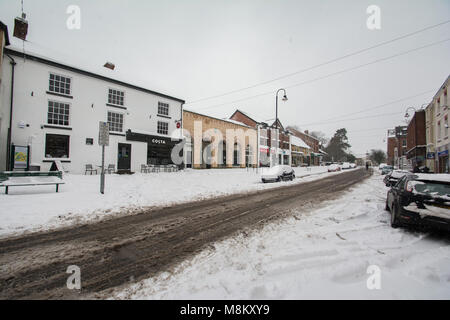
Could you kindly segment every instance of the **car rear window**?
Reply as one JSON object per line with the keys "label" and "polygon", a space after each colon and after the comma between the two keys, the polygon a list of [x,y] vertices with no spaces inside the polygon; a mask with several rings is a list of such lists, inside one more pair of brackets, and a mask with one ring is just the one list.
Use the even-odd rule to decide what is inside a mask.
{"label": "car rear window", "polygon": [[422,181],[416,180],[418,181],[414,181],[414,188],[416,192],[435,196],[446,196],[450,197],[450,184],[445,183],[441,182],[426,181]]}

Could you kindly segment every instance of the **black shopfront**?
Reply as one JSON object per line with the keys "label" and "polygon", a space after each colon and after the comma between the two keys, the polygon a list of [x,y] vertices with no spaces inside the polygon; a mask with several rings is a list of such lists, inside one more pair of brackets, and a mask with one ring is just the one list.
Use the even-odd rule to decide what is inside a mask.
{"label": "black shopfront", "polygon": [[[173,164],[171,155],[173,147],[183,141],[180,139],[175,139],[158,136],[139,133],[128,130],[126,133],[126,140],[131,141],[147,142],[147,165],[164,165]],[[182,157],[182,151],[180,151],[180,157]]]}

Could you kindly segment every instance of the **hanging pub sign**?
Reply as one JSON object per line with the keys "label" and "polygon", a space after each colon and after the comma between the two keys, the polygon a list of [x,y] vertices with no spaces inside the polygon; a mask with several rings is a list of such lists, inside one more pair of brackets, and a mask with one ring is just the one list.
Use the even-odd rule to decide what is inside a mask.
{"label": "hanging pub sign", "polygon": [[20,146],[12,145],[12,150],[11,148],[12,156],[12,170],[18,169],[20,170],[24,170],[28,171],[29,167],[29,146]]}
{"label": "hanging pub sign", "polygon": [[14,29],[13,36],[25,41],[26,39],[27,34],[28,30],[28,23],[26,19],[26,15],[23,13],[22,12],[22,17],[16,17],[14,23]]}

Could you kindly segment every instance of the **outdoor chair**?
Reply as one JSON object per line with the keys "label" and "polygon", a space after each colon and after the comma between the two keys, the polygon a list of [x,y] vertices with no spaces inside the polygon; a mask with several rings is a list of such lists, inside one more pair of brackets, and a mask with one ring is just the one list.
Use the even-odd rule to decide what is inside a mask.
{"label": "outdoor chair", "polygon": [[115,172],[115,165],[113,164],[109,164],[106,170],[106,172],[110,174],[114,172]]}
{"label": "outdoor chair", "polygon": [[92,165],[93,164],[86,164],[85,167],[85,175],[88,173],[86,172],[90,172],[91,176],[94,171],[96,175],[97,173],[97,169],[94,169]]}

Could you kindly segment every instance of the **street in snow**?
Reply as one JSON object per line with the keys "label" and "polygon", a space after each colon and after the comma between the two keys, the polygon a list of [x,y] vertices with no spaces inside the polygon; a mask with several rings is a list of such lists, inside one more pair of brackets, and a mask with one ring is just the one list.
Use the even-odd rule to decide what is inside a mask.
{"label": "street in snow", "polygon": [[[215,244],[192,259],[183,263],[172,272],[164,272],[158,276],[130,286],[114,294],[112,298],[123,299],[449,299],[450,292],[450,238],[442,234],[390,228],[390,214],[384,210],[387,190],[379,173],[375,173],[371,178],[353,187],[342,198],[324,203],[322,207],[313,211],[292,211],[293,216],[283,221],[267,225],[262,230],[240,235]],[[369,289],[367,283],[372,274],[367,272],[372,264],[380,269],[380,289]]]}

